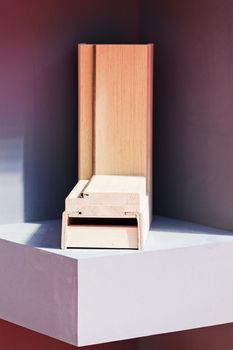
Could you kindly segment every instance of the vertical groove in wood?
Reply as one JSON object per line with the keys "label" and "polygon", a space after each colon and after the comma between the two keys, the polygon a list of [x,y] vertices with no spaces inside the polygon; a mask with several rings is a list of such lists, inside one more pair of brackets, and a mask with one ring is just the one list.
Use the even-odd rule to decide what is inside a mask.
{"label": "vertical groove in wood", "polygon": [[152,194],[153,192],[153,183],[152,179],[153,173],[153,136],[153,70],[154,48],[154,44],[148,44],[148,57],[147,80],[148,85],[147,88],[147,154],[146,159],[147,165],[146,163],[147,171],[147,192],[149,196],[149,201],[150,221],[152,220],[153,206]]}
{"label": "vertical groove in wood", "polygon": [[93,171],[93,149],[94,145],[93,144],[94,132],[93,128],[94,114],[94,74],[95,76],[94,67],[94,45],[79,44],[78,47],[78,179],[88,179],[92,177]]}

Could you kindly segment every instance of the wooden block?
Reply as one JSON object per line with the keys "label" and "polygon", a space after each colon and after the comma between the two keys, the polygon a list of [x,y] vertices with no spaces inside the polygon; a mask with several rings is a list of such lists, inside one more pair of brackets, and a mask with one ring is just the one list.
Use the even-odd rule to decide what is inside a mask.
{"label": "wooden block", "polygon": [[122,176],[96,175],[91,178],[88,184],[85,188],[83,192],[83,196],[89,196],[89,198],[94,204],[96,200],[101,199],[103,203],[113,204],[116,205],[117,203],[124,204],[128,204],[140,206],[140,199],[146,195],[146,178],[137,176]]}
{"label": "wooden block", "polygon": [[[80,180],[66,200],[66,207],[63,216],[63,230],[62,247],[80,247],[80,243],[84,247],[101,247],[142,248],[150,225],[152,214],[152,93],[153,71],[153,45],[106,45],[80,44],[78,48],[78,169],[78,176]],[[79,224],[70,227],[71,218],[101,218],[107,220],[111,218],[115,218],[115,225],[111,227],[105,224],[99,225],[91,225]],[[120,217],[127,219],[131,217],[136,219],[137,223],[134,229],[125,225],[118,225]]]}
{"label": "wooden block", "polygon": [[138,240],[137,231],[137,225],[133,226],[118,226],[116,221],[113,225],[82,225],[78,226],[67,227],[67,247],[92,248],[115,248],[119,249],[121,248],[134,249],[138,249],[138,245],[137,238]]}
{"label": "wooden block", "polygon": [[140,249],[144,244],[149,227],[149,200],[146,191],[146,178],[142,177],[118,176],[108,176],[94,175],[90,181],[80,180],[67,198],[65,212],[63,213],[62,246],[65,250],[66,247],[118,248]]}
{"label": "wooden block", "polygon": [[78,81],[79,91],[78,95],[79,107],[78,123],[79,127],[78,148],[79,179],[89,179],[93,175],[114,175],[145,176],[147,180],[147,192],[150,198],[152,194],[152,139],[153,63],[153,44],[137,45],[103,45],[81,44],[78,48],[79,63],[78,67],[79,71]]}
{"label": "wooden block", "polygon": [[136,193],[144,195],[146,194],[146,178],[142,176],[118,176],[98,175],[94,175],[88,183],[84,191],[85,194],[88,195],[99,193],[108,193],[110,192],[115,193],[119,193],[123,195],[129,193]]}

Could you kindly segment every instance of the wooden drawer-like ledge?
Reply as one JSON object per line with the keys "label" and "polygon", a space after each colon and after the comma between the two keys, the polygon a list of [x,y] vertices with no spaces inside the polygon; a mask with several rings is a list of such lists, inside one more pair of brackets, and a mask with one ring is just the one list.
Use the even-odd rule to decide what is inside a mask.
{"label": "wooden drawer-like ledge", "polygon": [[62,244],[62,248],[97,248],[140,249],[144,245],[149,227],[148,197],[146,193],[146,179],[143,177],[119,176],[103,176],[99,175],[92,177],[90,181],[83,181],[79,182],[67,198],[65,211],[63,215]]}

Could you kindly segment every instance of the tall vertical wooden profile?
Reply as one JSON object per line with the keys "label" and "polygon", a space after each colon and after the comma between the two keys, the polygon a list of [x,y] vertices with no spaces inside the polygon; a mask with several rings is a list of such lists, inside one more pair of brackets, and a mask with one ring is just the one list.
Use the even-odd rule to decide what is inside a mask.
{"label": "tall vertical wooden profile", "polygon": [[67,198],[63,215],[62,248],[73,247],[82,248],[121,248],[142,249],[144,245],[151,221],[152,207],[152,131],[153,69],[153,44],[139,45],[117,45],[113,44],[105,45],[79,44],[78,49],[78,172],[79,182]]}

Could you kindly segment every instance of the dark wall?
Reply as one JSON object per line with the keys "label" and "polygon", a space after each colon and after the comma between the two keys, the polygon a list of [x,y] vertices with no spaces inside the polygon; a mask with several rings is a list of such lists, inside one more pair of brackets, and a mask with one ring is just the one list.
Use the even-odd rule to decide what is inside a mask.
{"label": "dark wall", "polygon": [[155,192],[156,212],[161,215],[174,217],[223,228],[233,229],[233,71],[233,2],[228,0],[197,0],[193,1],[175,0],[141,1],[141,39],[146,42],[150,41],[156,43],[155,56],[156,65],[155,70],[156,81],[155,102],[155,145],[156,149],[155,174]]}
{"label": "dark wall", "polygon": [[76,60],[76,42],[135,42],[138,37],[138,2],[132,0],[128,1],[86,0],[49,0],[35,1],[1,0],[0,7],[0,223],[42,220],[60,217],[64,206],[64,199],[76,181],[77,167],[77,128],[76,121],[77,117]]}

